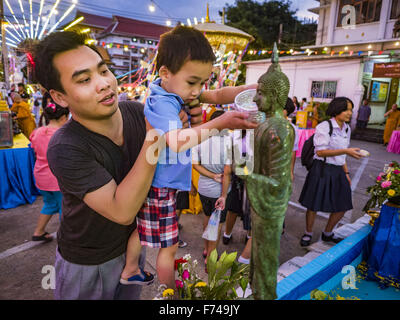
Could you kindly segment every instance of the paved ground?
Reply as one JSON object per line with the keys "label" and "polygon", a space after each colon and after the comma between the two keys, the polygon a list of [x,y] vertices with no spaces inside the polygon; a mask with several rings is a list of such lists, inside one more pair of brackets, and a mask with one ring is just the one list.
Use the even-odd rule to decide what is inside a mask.
{"label": "paved ground", "polygon": [[[54,261],[56,241],[38,245],[30,241],[42,204],[42,197],[38,198],[32,205],[26,205],[7,210],[0,210],[0,299],[49,300],[53,299],[53,289],[43,289],[48,282],[49,272],[46,266],[52,266]],[[348,163],[355,188],[353,195],[353,201],[354,209],[346,214],[344,221],[353,222],[364,214],[361,211],[368,198],[365,192],[367,186],[373,183],[374,179],[381,171],[385,163],[394,160],[400,162],[400,155],[388,153],[383,146],[368,142],[352,141],[351,146],[365,149],[371,152],[371,157],[362,160],[348,159]],[[281,240],[281,250],[279,259],[281,264],[295,256],[303,256],[307,251],[299,246],[299,240],[304,230],[305,225],[304,210],[298,204],[298,199],[307,172],[297,160],[293,193],[286,217],[286,231]],[[188,243],[188,247],[178,250],[178,258],[189,252],[195,260],[202,262],[203,241],[201,237],[202,231],[202,214],[198,215],[182,215],[181,222],[184,227],[181,231],[181,237]],[[236,251],[241,252],[244,247],[245,232],[243,230],[241,221],[239,219],[235,226],[233,240],[227,247],[221,243],[219,247],[219,252],[227,251],[232,252]],[[147,249],[147,269],[155,273],[156,250]],[[142,299],[151,299],[156,295],[158,284],[157,280],[154,285],[144,288],[142,294]],[[318,237],[327,220],[323,215],[317,216],[314,232]],[[52,233],[57,231],[59,224],[58,218],[53,218],[48,227],[48,232]],[[199,274],[206,279],[203,263],[199,263]]]}

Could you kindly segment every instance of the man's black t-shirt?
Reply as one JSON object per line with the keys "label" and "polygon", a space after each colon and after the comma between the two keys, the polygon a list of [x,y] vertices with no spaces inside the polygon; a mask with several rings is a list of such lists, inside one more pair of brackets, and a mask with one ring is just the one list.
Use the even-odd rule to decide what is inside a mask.
{"label": "man's black t-shirt", "polygon": [[119,106],[123,120],[123,132],[124,142],[122,146],[117,146],[109,138],[91,131],[72,119],[56,132],[50,141],[47,154],[50,169],[56,177],[63,195],[61,224],[57,234],[58,247],[61,255],[64,259],[70,262],[83,265],[98,265],[117,257],[125,252],[129,236],[136,227],[135,222],[128,226],[121,225],[109,220],[93,210],[84,203],[83,199],[86,194],[96,190],[108,183],[113,179],[119,184],[133,166],[139,154],[146,135],[146,127],[142,104],[135,102],[121,102]]}

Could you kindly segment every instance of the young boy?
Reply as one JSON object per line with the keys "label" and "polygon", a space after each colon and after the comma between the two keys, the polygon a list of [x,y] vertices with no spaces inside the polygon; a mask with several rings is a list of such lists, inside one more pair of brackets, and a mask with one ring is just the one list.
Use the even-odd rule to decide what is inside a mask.
{"label": "young boy", "polygon": [[138,266],[138,258],[140,251],[140,244],[159,249],[156,265],[157,273],[160,284],[164,284],[171,288],[175,288],[174,260],[178,245],[178,225],[176,211],[176,190],[190,191],[191,187],[191,148],[209,138],[210,134],[204,134],[204,130],[215,129],[213,135],[218,134],[220,130],[227,128],[244,128],[253,129],[258,125],[245,120],[249,116],[238,112],[229,112],[214,120],[193,128],[184,129],[178,115],[182,107],[190,104],[197,99],[201,102],[224,104],[233,102],[235,96],[243,90],[256,87],[256,85],[225,88],[212,91],[202,91],[203,86],[210,76],[215,58],[213,51],[208,41],[200,31],[190,27],[178,26],[171,31],[162,35],[159,44],[157,60],[157,70],[160,77],[150,85],[151,94],[147,100],[144,111],[148,122],[164,137],[168,147],[161,152],[152,185],[147,198],[137,217],[138,232],[133,233],[128,243],[126,265],[121,275],[121,284],[147,284],[153,282],[153,276],[140,270]]}

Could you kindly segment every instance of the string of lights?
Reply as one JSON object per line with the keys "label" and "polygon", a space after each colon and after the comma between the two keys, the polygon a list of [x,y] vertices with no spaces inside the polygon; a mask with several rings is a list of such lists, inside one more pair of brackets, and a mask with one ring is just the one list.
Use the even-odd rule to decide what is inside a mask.
{"label": "string of lights", "polygon": [[[17,48],[19,43],[27,39],[41,39],[45,32],[48,34],[53,32],[63,20],[67,18],[76,6],[78,0],[72,0],[72,3],[64,13],[48,31],[47,28],[52,16],[58,14],[57,8],[62,0],[56,0],[52,5],[50,12],[46,18],[42,16],[44,4],[45,4],[44,0],[40,0],[40,5],[37,20],[34,17],[33,0],[29,0],[29,20],[26,19],[24,7],[21,0],[18,0],[19,6],[21,13],[17,16],[8,0],[5,0],[7,6],[10,12],[10,14],[5,13],[4,18],[7,23],[5,30],[7,35],[5,38],[7,45],[14,48]],[[12,23],[8,18],[12,17],[16,23]],[[44,20],[45,20],[44,24],[39,23]],[[28,11],[26,11],[27,15]]]}

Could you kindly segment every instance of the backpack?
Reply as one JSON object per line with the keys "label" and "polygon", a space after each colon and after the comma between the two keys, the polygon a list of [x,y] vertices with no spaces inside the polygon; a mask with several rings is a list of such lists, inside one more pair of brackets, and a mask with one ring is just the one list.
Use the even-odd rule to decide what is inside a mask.
{"label": "backpack", "polygon": [[[313,163],[313,158],[315,153],[314,140],[314,133],[311,137],[306,140],[302,148],[301,159],[301,164],[307,168],[308,172],[311,168]],[[329,132],[329,136],[331,136],[333,132],[333,126],[331,120],[327,120],[329,124],[330,129]],[[347,128],[346,133],[348,129],[349,128]],[[326,162],[326,157],[325,160]]]}

